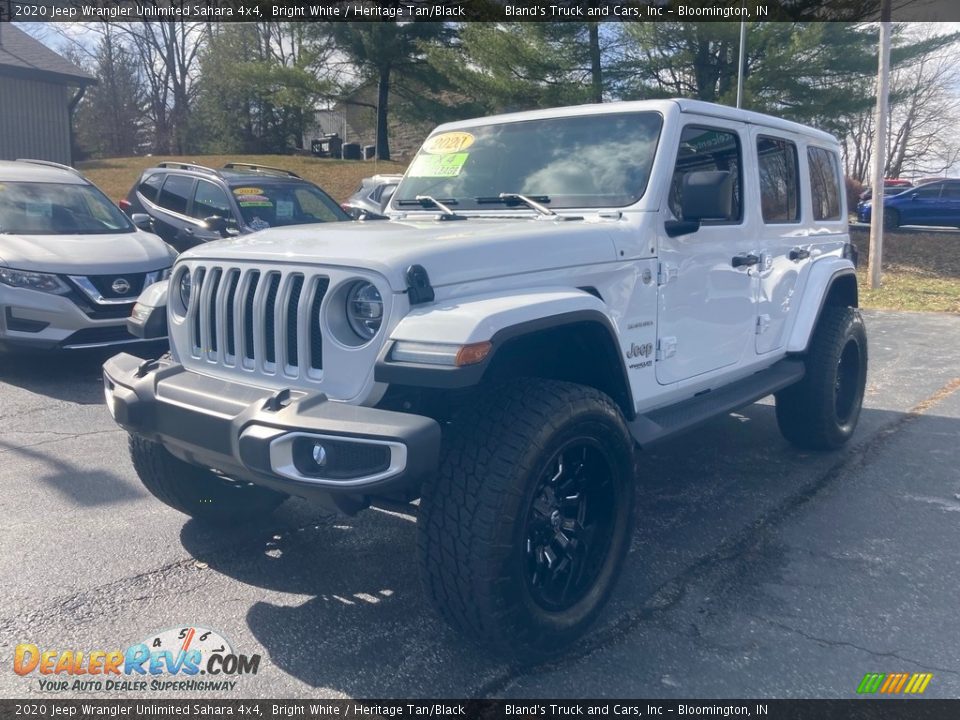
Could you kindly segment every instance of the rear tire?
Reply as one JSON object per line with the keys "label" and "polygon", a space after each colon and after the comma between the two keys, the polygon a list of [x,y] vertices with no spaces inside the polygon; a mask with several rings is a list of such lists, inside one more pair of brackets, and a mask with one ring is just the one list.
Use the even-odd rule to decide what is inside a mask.
{"label": "rear tire", "polygon": [[600,612],[612,593],[631,539],[634,501],[633,441],[618,407],[610,398],[594,389],[565,382],[532,379],[507,384],[489,393],[455,420],[444,440],[440,471],[423,488],[418,525],[418,553],[425,592],[441,616],[453,627],[482,644],[525,662],[538,661],[557,653],[581,636]]}
{"label": "rear tire", "polygon": [[222,525],[238,523],[269,514],[286,499],[286,495],[248,483],[233,481],[208,469],[196,466],[176,458],[160,444],[132,434],[129,439],[129,451],[135,469],[146,489],[158,499],[169,506],[200,521]]}
{"label": "rear tire", "polygon": [[806,373],[802,381],[776,394],[776,414],[779,427],[784,437],[792,443],[804,449],[829,450],[839,448],[849,440],[855,430],[860,414],[865,389],[868,354],[866,334],[862,318],[856,308],[829,306],[824,309],[817,326],[805,361]]}

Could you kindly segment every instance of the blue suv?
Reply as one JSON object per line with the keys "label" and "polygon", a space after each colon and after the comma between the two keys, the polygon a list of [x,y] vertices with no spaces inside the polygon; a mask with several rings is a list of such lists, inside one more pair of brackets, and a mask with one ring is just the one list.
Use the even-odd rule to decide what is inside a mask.
{"label": "blue suv", "polygon": [[[904,225],[946,226],[960,227],[960,179],[946,179],[917,186],[895,195],[884,197],[884,225],[888,228],[895,228]],[[858,211],[858,222],[869,223],[871,218],[872,200],[860,204]]]}

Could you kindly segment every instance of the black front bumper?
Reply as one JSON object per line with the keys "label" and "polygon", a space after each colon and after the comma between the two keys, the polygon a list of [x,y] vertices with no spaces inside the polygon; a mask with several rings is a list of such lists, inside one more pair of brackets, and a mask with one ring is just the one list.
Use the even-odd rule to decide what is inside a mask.
{"label": "black front bumper", "polygon": [[[120,354],[103,364],[106,401],[115,421],[128,431],[162,443],[170,452],[183,460],[290,494],[323,498],[341,496],[359,502],[372,496],[412,498],[423,479],[436,470],[440,444],[440,427],[432,418],[329,401],[322,393],[287,390],[275,391],[201,375],[169,360],[146,361],[128,354]],[[324,467],[310,463],[310,451],[315,444],[324,445]]]}

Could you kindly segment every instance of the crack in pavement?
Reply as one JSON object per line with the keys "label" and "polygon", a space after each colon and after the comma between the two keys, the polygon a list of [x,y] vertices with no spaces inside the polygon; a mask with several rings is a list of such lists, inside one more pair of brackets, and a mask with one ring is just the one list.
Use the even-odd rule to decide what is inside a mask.
{"label": "crack in pavement", "polygon": [[[611,623],[585,639],[580,648],[557,659],[529,667],[510,667],[508,671],[482,684],[471,697],[476,698],[488,697],[507,688],[512,682],[520,678],[546,674],[560,665],[585,658],[606,647],[622,640],[625,635],[643,623],[666,613],[679,604],[693,582],[721,563],[735,562],[761,542],[764,535],[786,521],[826,489],[836,483],[845,473],[861,469],[876,457],[876,451],[894,434],[902,430],[951,395],[960,389],[960,377],[952,379],[930,395],[911,407],[901,416],[881,427],[871,436],[848,451],[815,480],[782,501],[737,534],[718,545],[714,552],[708,553],[653,591],[642,607],[635,611],[629,611],[621,615]],[[650,604],[665,594],[668,600]]]}
{"label": "crack in pavement", "polygon": [[27,449],[48,444],[55,443],[90,436],[126,432],[119,427],[110,429],[76,433],[69,433],[58,431],[41,430],[37,431],[4,431],[2,435],[15,434],[52,434],[58,436],[47,440],[23,445],[12,445],[0,440],[0,446],[7,448],[0,451],[0,455]]}
{"label": "crack in pavement", "polygon": [[899,654],[895,651],[881,652],[849,642],[823,638],[810,634],[781,622],[750,614],[748,616],[758,621],[800,636],[813,642],[830,647],[848,647],[868,654],[875,657],[884,658],[893,658],[930,670],[960,676],[960,671],[952,669],[934,666]]}

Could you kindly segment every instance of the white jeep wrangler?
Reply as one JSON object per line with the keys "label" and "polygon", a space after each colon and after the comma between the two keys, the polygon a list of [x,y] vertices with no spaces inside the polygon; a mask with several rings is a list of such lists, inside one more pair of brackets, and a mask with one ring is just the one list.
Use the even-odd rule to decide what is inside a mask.
{"label": "white jeep wrangler", "polygon": [[233,522],[265,514],[291,494],[315,499],[350,513],[374,504],[418,513],[418,550],[425,592],[449,623],[480,641],[528,660],[549,656],[581,635],[611,594],[632,536],[635,450],[774,393],[779,429],[788,440],[807,449],[837,449],[854,433],[864,392],[868,349],[861,315],[836,140],[823,132],[768,116],[695,101],[673,100],[580,106],[491,117],[440,126],[424,143],[389,204],[390,220],[278,229],[203,245],[180,255],[168,283],[146,290],[129,324],[142,336],[170,334],[171,355],[152,362],[120,354],[104,365],[106,401],[116,421],[129,431],[132,461],[145,486],[164,503],[202,520]]}

